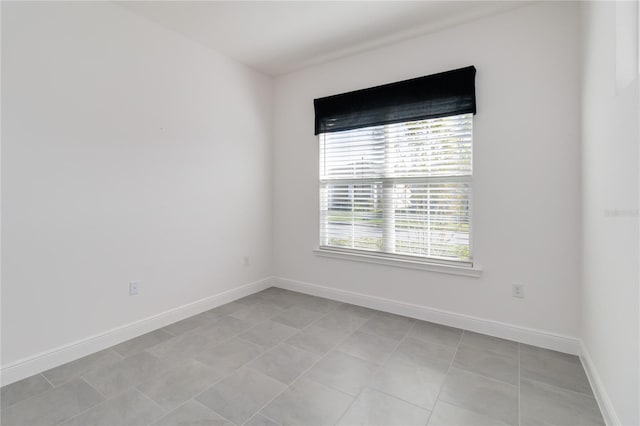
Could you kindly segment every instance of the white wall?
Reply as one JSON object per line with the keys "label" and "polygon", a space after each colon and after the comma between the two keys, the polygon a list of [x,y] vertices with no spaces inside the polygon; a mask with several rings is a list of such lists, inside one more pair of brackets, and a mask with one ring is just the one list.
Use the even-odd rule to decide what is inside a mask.
{"label": "white wall", "polygon": [[[639,281],[638,265],[640,232],[638,213],[640,184],[639,161],[639,88],[637,62],[637,8],[635,12],[635,41],[627,51],[616,49],[617,40],[626,30],[621,22],[616,22],[616,2],[585,2],[583,6],[583,60],[582,181],[583,247],[582,278],[582,337],[586,352],[601,382],[604,406],[624,425],[640,425],[640,402]],[[629,75],[628,64],[636,79],[620,78]]]}
{"label": "white wall", "polygon": [[[6,364],[271,275],[271,184],[270,155],[272,80],[137,16],[110,2],[32,3],[2,3],[2,221],[2,364]],[[141,280],[142,295],[128,297],[128,281]],[[250,267],[243,266],[243,256],[250,256]]]}
{"label": "white wall", "polygon": [[[354,56],[288,74],[276,79],[274,138],[274,226],[275,272],[277,276],[478,317],[576,337],[579,331],[580,185],[579,112],[579,7],[572,3],[538,3]],[[318,243],[318,140],[313,134],[313,98],[320,97],[471,65],[477,66],[477,92],[478,112],[474,120],[474,193],[473,232],[475,260],[485,269],[480,279],[318,257],[311,251]],[[513,282],[525,284],[526,299],[521,300],[510,297]]]}
{"label": "white wall", "polygon": [[[615,413],[624,424],[638,424],[638,216],[638,82],[616,89],[615,6],[593,3],[584,6],[584,84],[580,85],[581,70],[578,7],[570,3],[540,3],[280,77],[277,81],[272,118],[272,80],[109,3],[2,3],[2,217],[2,366],[270,275],[283,277],[571,336],[581,336]],[[477,66],[478,113],[475,118],[474,257],[484,270],[480,279],[316,257],[311,250],[318,243],[317,139],[313,134],[313,98],[470,65]],[[510,298],[513,281],[526,284],[524,300]],[[126,290],[130,280],[141,280],[142,295],[130,298]],[[580,162],[580,95],[583,90],[583,148]],[[581,299],[579,282],[581,253],[584,286]],[[582,208],[580,212],[580,167],[583,171]],[[243,267],[243,256],[250,256],[250,267]],[[581,221],[585,249],[580,250]]]}

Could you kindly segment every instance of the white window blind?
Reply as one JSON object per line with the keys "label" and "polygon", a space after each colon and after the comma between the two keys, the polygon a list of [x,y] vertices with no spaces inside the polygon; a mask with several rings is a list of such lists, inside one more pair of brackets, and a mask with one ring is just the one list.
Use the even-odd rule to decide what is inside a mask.
{"label": "white window blind", "polygon": [[470,232],[472,169],[472,113],[458,115],[320,134],[320,246],[326,248],[379,253],[392,256],[428,259],[436,261],[472,264]]}

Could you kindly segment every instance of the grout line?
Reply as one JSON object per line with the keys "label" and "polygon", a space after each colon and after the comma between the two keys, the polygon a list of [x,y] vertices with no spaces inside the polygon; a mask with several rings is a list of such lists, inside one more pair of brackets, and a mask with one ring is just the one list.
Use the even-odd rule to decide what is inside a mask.
{"label": "grout line", "polygon": [[113,397],[108,398],[98,390],[82,376],[77,377],[84,382],[103,398],[100,402],[78,413],[59,422],[58,424],[63,424],[61,423],[67,422],[79,416],[80,416],[94,408],[104,404],[112,399],[133,388],[133,386],[125,389],[123,391],[119,392],[112,396]]}
{"label": "grout line", "polygon": [[[160,327],[142,335],[134,337],[123,342],[118,343],[102,350],[97,352],[105,351],[109,351],[116,355],[119,359],[108,365],[110,366],[114,364],[141,353],[146,352],[159,359],[161,357],[157,357],[149,352],[147,350],[167,341],[185,334],[186,333],[175,334],[163,329],[166,327],[176,322]],[[44,370],[36,374],[43,377],[52,387],[42,392],[19,400],[10,405],[2,408],[7,409],[23,402],[46,394],[60,388],[77,379],[82,381],[95,391],[97,394],[103,398],[102,400],[90,407],[78,413],[64,419],[60,423],[68,421],[90,410],[95,407],[99,406],[129,390],[134,389],[143,394],[146,398],[150,399],[149,397],[137,388],[141,383],[130,386],[116,393],[110,397],[107,397],[92,385],[84,376],[94,368],[88,368],[80,373],[70,378],[66,381],[56,386],[44,375]],[[152,333],[159,330],[162,330],[172,337],[170,337],[138,352],[125,357],[113,348],[128,341],[140,338],[143,335]],[[199,315],[201,315],[211,311],[219,307],[218,305],[217,307],[191,316],[177,322]],[[61,365],[62,366],[77,361],[77,359]],[[156,404],[165,412],[167,411],[156,403],[151,399]],[[158,375],[162,374],[167,370],[163,369]],[[101,366],[100,369],[103,369],[109,366]],[[235,337],[235,335],[225,340],[225,341]],[[248,342],[256,346],[253,342]],[[258,357],[255,358],[248,362],[251,362]],[[186,332],[194,331],[192,329]],[[226,377],[222,377],[219,381]],[[218,317],[211,319],[217,319]]]}
{"label": "grout line", "polygon": [[[78,378],[83,381],[99,394],[99,395],[103,397],[103,401],[105,401],[109,399],[108,397],[101,392],[93,385],[86,379],[85,379],[83,375],[79,375]],[[127,388],[122,391],[115,394],[118,395],[123,392],[129,389],[130,388]],[[70,381],[66,382],[69,383],[69,382]]]}
{"label": "grout line", "polygon": [[530,378],[526,378],[527,381],[535,382],[536,383],[544,386],[553,388],[554,389],[562,392],[566,392],[571,394],[575,394],[576,396],[580,396],[590,398],[595,400],[595,395],[573,390],[555,385],[549,383],[534,379]]}
{"label": "grout line", "polygon": [[[232,370],[228,375],[222,375],[219,379],[214,381],[210,384],[203,390],[199,392],[194,395],[189,399],[182,404],[183,405],[187,402],[192,400],[197,403],[203,406],[210,411],[215,414],[234,425],[236,425],[236,423],[227,418],[210,407],[202,402],[198,401],[196,398],[201,395],[208,391],[215,386],[221,382],[234,374],[249,363],[256,359],[256,357],[237,369]],[[210,365],[209,367],[213,369]],[[203,364],[208,365],[209,364]]]}
{"label": "grout line", "polygon": [[[41,396],[54,390],[58,388],[57,387],[53,387],[45,390],[41,392],[18,400],[7,406],[2,407],[2,410],[6,410],[19,404],[25,401]],[[59,386],[64,386],[67,382],[64,383]],[[4,386],[11,386],[13,383],[9,384]],[[37,373],[39,374],[34,374],[37,375],[42,373]],[[14,382],[14,383],[18,383],[19,381],[18,382]],[[24,380],[26,379],[21,379]]]}
{"label": "grout line", "polygon": [[[461,368],[460,370],[467,374],[469,374],[500,383],[508,385],[513,387],[517,387],[518,393],[518,426],[520,423],[520,397],[519,374],[519,355],[518,358],[518,386],[490,377],[484,375],[479,373],[474,372]],[[447,378],[450,373],[458,351],[461,345],[463,346],[462,342],[462,338],[466,330],[463,330],[463,333],[462,333],[455,352],[446,375]],[[467,407],[460,407],[471,412],[482,415],[488,418],[492,419],[494,418],[486,414],[477,413],[476,411],[471,409]],[[440,395],[442,390],[442,386],[441,389],[436,400],[436,404],[440,399]],[[518,356],[519,354],[519,343],[518,345]],[[444,387],[444,381],[443,384]]]}
{"label": "grout line", "polygon": [[[279,394],[257,411],[254,416],[258,414],[263,415],[260,411],[266,406],[292,386],[312,368],[324,359],[330,352],[334,350],[343,342],[350,337],[357,331],[361,329],[368,320],[372,318],[372,316],[368,316],[362,326],[347,335],[344,339],[334,346],[318,359],[318,361],[306,370],[301,373],[298,377]],[[390,354],[378,367],[370,376],[374,376],[394,355],[402,342],[409,336],[411,329],[415,327],[419,320],[414,319],[412,326],[407,333],[401,340],[396,347]],[[445,381],[449,374],[452,367],[459,348],[462,344],[462,338],[466,330],[460,329],[462,332],[456,346],[456,350],[453,356],[448,369],[445,375]],[[318,322],[329,315],[331,312],[335,312],[340,305],[336,305],[334,309],[324,312],[322,316],[301,329],[302,332],[313,326]],[[520,345],[518,342],[518,385],[519,407],[518,411],[519,421],[520,421],[520,350]],[[512,386],[514,385],[497,379],[463,369],[461,370],[467,373],[494,381]],[[342,418],[351,407],[355,403],[362,393],[369,386],[365,386],[358,395],[354,398],[352,402],[340,418]],[[423,409],[424,407],[417,406],[394,395],[391,395],[376,389],[375,390],[389,396]],[[439,399],[442,388],[441,386],[440,391],[434,402],[434,407],[430,410],[430,418],[434,408]],[[579,392],[577,392],[566,389],[567,391],[593,397],[593,395],[590,395]],[[364,307],[374,312],[385,312],[376,309]],[[470,348],[476,348],[475,346],[471,345]],[[334,388],[330,386],[324,385],[332,389]],[[349,305],[349,303],[344,302],[345,305]],[[557,388],[561,390],[566,390],[563,388]],[[426,342],[430,344],[435,342]],[[335,389],[337,391],[343,392],[339,390]],[[294,304],[293,306],[299,306]],[[508,340],[507,338],[502,340]],[[554,387],[553,385],[548,385]]]}
{"label": "grout line", "polygon": [[518,426],[522,425],[521,424],[521,378],[520,357],[520,344],[519,342],[517,346],[518,350]]}
{"label": "grout line", "polygon": [[[222,376],[217,380],[209,384],[205,390],[194,395],[172,410],[165,409],[138,388],[141,383],[126,388],[108,398],[99,391],[90,383],[83,376],[92,369],[88,369],[75,376],[58,386],[54,386],[52,382],[42,372],[38,373],[52,386],[52,388],[33,396],[18,401],[10,406],[11,407],[24,401],[43,395],[69,383],[72,380],[77,379],[81,380],[92,388],[103,400],[81,412],[67,418],[62,421],[68,421],[104,404],[113,399],[132,389],[142,394],[144,398],[148,399],[160,408],[164,414],[161,417],[166,415],[188,402],[193,401],[203,406],[209,411],[222,418],[228,421],[231,421],[206,405],[194,399],[234,374],[243,368],[251,369],[248,365],[280,345],[284,344],[291,345],[285,341],[292,337],[291,335],[277,344],[268,348],[264,348],[260,345],[240,337],[240,334],[252,329],[258,325],[271,320],[281,314],[285,310],[296,307],[318,314],[320,316],[306,326],[296,332],[294,336],[306,332],[313,326],[329,331],[333,330],[315,325],[319,322],[337,311],[340,306],[352,304],[346,302],[338,303],[329,308],[326,312],[317,312],[295,303],[287,308],[277,306],[278,312],[268,318],[263,319],[255,323],[249,328],[239,332],[219,341],[210,338],[204,334],[194,333],[195,334],[204,337],[208,340],[213,342],[216,347],[224,344],[233,339],[245,342],[259,349],[260,353],[239,367],[232,370],[227,374]],[[463,328],[458,341],[452,358],[432,407],[427,409],[405,400],[399,397],[371,387],[371,379],[383,369],[398,352],[399,347],[410,337],[410,333],[417,325],[421,321],[414,318],[404,317],[413,320],[412,324],[404,335],[384,359],[378,364],[368,360],[363,360],[376,365],[376,366],[369,375],[367,380],[356,396],[347,393],[341,390],[312,379],[306,379],[325,387],[336,391],[353,398],[351,402],[342,414],[337,418],[341,420],[359,399],[365,390],[370,389],[378,392],[424,410],[429,411],[429,417],[428,421],[430,421],[435,407],[440,399],[442,390],[452,370],[455,359],[460,348],[465,345],[462,343],[464,334],[468,332]],[[271,399],[254,413],[243,425],[256,416],[261,415],[277,424],[278,422],[262,413],[260,411],[266,407],[301,380],[307,373],[321,362],[331,353],[336,351],[339,346],[354,335],[357,331],[378,337],[384,337],[377,334],[365,331],[361,331],[365,324],[369,322],[374,317],[376,313],[381,313],[385,314],[388,312],[366,307],[362,307],[374,313],[365,318],[359,315],[353,315],[357,318],[363,318],[364,322],[354,331],[346,330],[345,335],[341,338],[323,354],[318,353],[294,346],[297,349],[318,356],[318,359],[309,367],[297,375],[288,385],[283,383],[285,387]],[[517,388],[518,394],[518,425],[521,425],[521,383],[522,379],[521,366],[522,344],[517,342],[518,372]],[[233,301],[228,303],[239,303],[244,307],[228,314],[213,317],[205,316],[208,319],[213,320],[211,324],[215,323],[221,318],[225,316],[233,317],[233,313],[248,309],[252,309],[259,305],[261,300],[270,305],[273,304],[271,300],[258,298],[260,301],[252,305],[248,305]],[[594,394],[589,394],[557,386],[536,380],[532,381],[558,390],[592,398],[595,399]],[[187,333],[191,333],[203,326],[177,334],[168,331],[163,329],[170,325],[160,328],[171,337],[137,353],[148,352],[148,349],[166,342],[168,340],[182,336]],[[514,385],[488,376],[461,368],[462,372],[512,386]],[[117,344],[105,349],[117,355],[120,359],[113,363],[120,362],[128,358],[113,349],[113,348],[121,344]],[[180,322],[196,316],[206,314],[219,307],[211,309],[176,322]],[[161,376],[167,369],[163,369],[157,376]],[[313,296],[325,300],[333,300],[317,296]],[[279,381],[269,376],[266,376],[278,383]],[[439,345],[438,343],[426,341],[427,343]],[[250,369],[260,374],[265,374],[258,371]],[[293,292],[296,294],[300,294],[304,295],[305,293]],[[472,344],[469,348],[476,349]],[[142,336],[138,336],[128,340],[135,339]],[[487,349],[478,346],[477,349]],[[209,364],[203,363],[205,365],[212,368]],[[252,321],[242,320],[248,323]],[[195,356],[189,358],[195,360]],[[418,338],[419,341],[425,341],[422,339]],[[269,288],[279,288],[273,286]],[[391,315],[396,314],[387,313]]]}
{"label": "grout line", "polygon": [[[249,340],[240,336],[241,335],[238,335],[234,337],[234,338],[243,342],[251,344],[257,346],[265,353],[270,349],[267,347],[263,347],[263,346]],[[240,333],[243,334],[245,333]]]}
{"label": "grout line", "polygon": [[162,417],[172,411],[164,408],[157,402],[154,399],[147,395],[141,390],[140,390],[137,386],[133,388],[142,395],[142,396],[150,401],[158,407],[160,408],[163,414],[159,417],[156,420]]}
{"label": "grout line", "polygon": [[207,405],[197,400],[195,398],[205,391],[202,392],[194,396],[189,400],[186,402],[193,401],[204,407],[209,411],[214,414],[227,421],[234,425],[236,424],[220,414]]}
{"label": "grout line", "polygon": [[483,374],[472,371],[467,370],[463,368],[455,367],[451,367],[454,368],[462,372],[462,373],[478,377],[495,382],[512,387],[518,387],[517,385],[500,380]]}
{"label": "grout line", "polygon": [[[279,423],[260,412],[263,409],[294,385],[299,379],[323,359],[336,347],[353,334],[353,333],[345,335],[346,337],[330,348],[325,354],[321,355],[300,348],[296,348],[310,353],[319,357],[317,361],[310,366],[310,367],[303,371],[288,385],[284,383],[285,387],[282,391],[277,394],[270,400],[261,407],[246,421],[242,424],[245,424],[254,417],[259,414],[272,421],[277,424]],[[206,389],[191,398],[195,400],[196,397],[207,391],[226,378],[232,375],[242,368],[246,368],[256,372],[259,374],[264,374],[255,370],[251,369],[248,365],[268,352],[272,350],[280,344],[286,343],[288,338],[271,348],[261,351],[261,353],[240,367],[234,370],[229,374],[221,378],[217,381],[213,383]],[[313,324],[328,315],[332,311],[331,309],[324,314],[320,313],[321,316],[309,324],[298,331],[295,335],[300,333]],[[207,408],[214,413],[234,424],[234,422],[207,406]],[[278,314],[270,318],[263,321],[270,320],[280,314]],[[248,342],[255,346],[261,347],[252,342]],[[267,377],[278,382],[280,381],[277,380],[265,375]],[[294,304],[290,307],[298,306]],[[245,340],[236,336],[238,339]],[[201,405],[206,405],[201,403]]]}
{"label": "grout line", "polygon": [[[173,337],[175,337],[179,334],[182,334],[180,333],[176,334],[175,332],[172,332],[165,329],[170,325],[175,324],[175,322],[164,327],[162,327],[156,330],[161,330],[167,333]],[[192,317],[189,317],[186,319],[190,318]],[[180,320],[183,321],[185,320]],[[178,322],[180,322],[179,320]]]}
{"label": "grout line", "polygon": [[246,421],[246,422],[242,424],[245,425],[250,421],[257,416],[261,416],[269,420],[275,424],[278,425],[280,425],[280,423],[262,413],[258,412],[254,413],[254,415]]}
{"label": "grout line", "polygon": [[[116,351],[112,349],[112,347],[107,348],[107,349],[118,357],[119,357],[119,359],[108,365],[110,365],[114,364],[114,363],[122,360],[126,358]],[[95,367],[90,367],[86,369],[80,374],[83,374],[88,371],[94,368]]]}
{"label": "grout line", "polygon": [[[258,409],[254,415],[258,414],[265,415],[260,412],[272,402],[284,393],[295,385],[305,374],[313,368],[324,359],[326,358],[328,354],[349,338],[355,332],[347,333],[343,339],[339,341],[323,354],[319,356],[318,360],[309,367],[303,371],[289,384],[280,392],[277,394],[270,400]],[[315,320],[306,327],[308,327],[323,318],[331,312],[331,310],[326,313],[326,314]],[[340,392],[353,398],[353,396],[341,391]],[[266,416],[264,416],[278,424],[281,424]],[[321,383],[319,383],[323,386],[334,389],[330,387]],[[344,414],[343,412],[338,419],[342,418]],[[347,410],[351,407],[351,403],[347,409]],[[246,421],[250,421],[253,416]],[[352,402],[355,401],[355,397]]]}
{"label": "grout line", "polygon": [[[237,425],[237,424],[224,416],[205,404],[196,400],[195,398],[201,394],[199,394],[191,398],[193,400],[203,406],[216,415],[223,419],[227,421],[231,424],[233,425]],[[207,391],[209,389],[208,387]]]}
{"label": "grout line", "polygon": [[471,344],[467,342],[461,342],[461,346],[470,350],[478,352],[488,352],[496,357],[512,359],[517,358],[519,353],[519,343],[514,341],[510,341],[516,344],[516,354],[514,355],[490,348],[485,347],[478,345]]}
{"label": "grout line", "polygon": [[[368,388],[368,385],[373,377],[382,369],[393,356],[401,345],[407,338],[417,322],[418,321],[414,319],[411,325],[407,330],[403,337],[399,340],[393,350],[389,354],[376,368],[370,375],[365,385],[356,396],[351,403],[339,418],[338,422],[347,414],[352,407],[359,399],[362,394]],[[373,388],[372,389],[379,392],[415,406],[416,405],[397,397],[398,396],[391,395]],[[374,316],[372,316],[366,321],[355,331],[350,334],[354,334],[366,325],[365,324]],[[377,337],[383,337],[381,336],[373,335]],[[425,409],[423,406],[419,408]],[[367,333],[363,331],[361,332],[367,334]]]}
{"label": "grout line", "polygon": [[40,372],[42,373],[37,373],[41,376],[53,387],[51,388],[55,388],[58,386],[55,386],[43,373],[45,372]]}
{"label": "grout line", "polygon": [[[192,400],[203,406],[213,413],[222,418],[235,425],[236,424],[208,406],[199,401],[195,398],[206,392],[214,386],[236,373],[239,370],[259,357],[263,354],[261,347],[252,342],[249,342],[236,336],[232,336],[219,343],[223,343],[235,338],[236,338],[258,348],[262,352],[241,366],[229,372],[229,374],[223,374],[218,379],[213,381],[203,390],[197,393],[172,410],[166,410],[141,390],[137,387],[147,382],[155,379],[159,377],[167,371],[170,370],[181,368],[181,365],[172,367],[167,370],[164,370],[155,377],[134,386],[134,388],[158,405],[161,409],[165,411],[165,416],[188,402]],[[189,357],[184,360],[185,364],[189,360],[199,363],[215,371],[215,367],[206,363],[197,360],[196,358],[199,354],[204,352],[206,348]],[[214,344],[218,347],[218,342]]]}
{"label": "grout line", "polygon": [[[258,412],[257,413],[256,412],[252,418],[258,416],[258,415],[263,417],[273,422],[274,424],[279,425],[280,423],[262,413]],[[249,420],[251,420],[250,418]]]}
{"label": "grout line", "polygon": [[406,404],[420,409],[431,413],[432,410],[416,404],[416,403],[408,401],[396,395],[394,395],[379,389],[368,387],[370,386],[365,386],[364,390],[368,389],[372,391],[380,393],[384,395],[402,402]]}
{"label": "grout line", "polygon": [[435,399],[434,406],[433,404],[432,412],[440,398],[441,393],[444,386],[448,377],[456,357],[458,351],[462,343],[463,336],[465,331],[463,330],[462,330],[452,358],[451,359],[449,366],[445,374],[445,376],[441,386]]}

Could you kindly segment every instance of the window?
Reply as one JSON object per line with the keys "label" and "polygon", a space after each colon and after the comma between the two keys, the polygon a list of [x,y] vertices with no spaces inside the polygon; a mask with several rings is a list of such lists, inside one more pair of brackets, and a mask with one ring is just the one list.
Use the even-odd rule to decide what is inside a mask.
{"label": "window", "polygon": [[[472,111],[460,113],[458,108],[450,114],[440,112],[436,118],[405,118],[396,122],[355,127],[350,120],[346,130],[332,128],[318,131],[320,146],[320,248],[339,250],[468,266],[472,266],[471,237],[472,140],[474,103]],[[329,124],[340,124],[338,119]]]}

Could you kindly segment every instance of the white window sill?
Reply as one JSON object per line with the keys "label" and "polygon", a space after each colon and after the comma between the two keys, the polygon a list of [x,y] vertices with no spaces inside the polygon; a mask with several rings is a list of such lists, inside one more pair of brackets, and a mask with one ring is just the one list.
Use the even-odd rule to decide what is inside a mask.
{"label": "white window sill", "polygon": [[420,270],[441,273],[473,277],[480,277],[482,273],[482,269],[477,264],[471,267],[434,263],[426,261],[407,259],[403,259],[376,254],[368,254],[348,252],[341,250],[333,250],[325,248],[316,247],[313,251],[318,256],[346,260],[350,260],[388,266]]}

